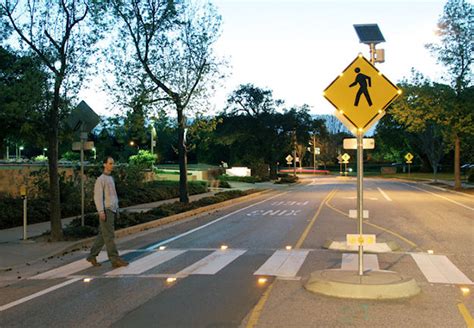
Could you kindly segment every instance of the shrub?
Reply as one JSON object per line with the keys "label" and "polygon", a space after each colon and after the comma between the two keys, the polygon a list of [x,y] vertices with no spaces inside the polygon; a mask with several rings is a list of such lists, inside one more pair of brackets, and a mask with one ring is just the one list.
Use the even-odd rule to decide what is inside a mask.
{"label": "shrub", "polygon": [[145,150],[139,150],[138,154],[137,155],[133,155],[129,157],[129,163],[132,165],[136,165],[141,166],[147,168],[152,168],[153,164],[157,161],[157,156],[149,151]]}
{"label": "shrub", "polygon": [[470,183],[474,183],[474,168],[471,168],[468,172],[468,176],[467,181]]}
{"label": "shrub", "polygon": [[298,177],[292,176],[285,176],[283,177],[282,177],[277,181],[274,183],[278,184],[295,183],[298,179]]}

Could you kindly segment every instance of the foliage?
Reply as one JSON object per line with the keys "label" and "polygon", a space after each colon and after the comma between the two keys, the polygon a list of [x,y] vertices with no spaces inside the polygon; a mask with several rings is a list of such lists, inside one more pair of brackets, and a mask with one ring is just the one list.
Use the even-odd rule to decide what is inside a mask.
{"label": "foliage", "polygon": [[45,162],[49,159],[45,156],[43,155],[39,155],[35,157],[32,159],[36,162]]}
{"label": "foliage", "polygon": [[157,156],[149,151],[145,150],[139,150],[138,154],[130,156],[129,161],[130,164],[143,167],[146,168],[151,168],[156,161],[157,160]]}
{"label": "foliage", "polygon": [[269,89],[264,89],[251,84],[242,84],[229,96],[227,101],[228,105],[225,110],[225,113],[231,115],[236,115],[257,116],[264,113],[272,113],[283,104],[283,100],[277,100],[273,99],[273,91]]}
{"label": "foliage", "polygon": [[[172,107],[176,110],[178,127],[178,155],[180,166],[180,201],[189,202],[187,186],[187,153],[185,135],[186,123],[186,113],[192,109],[202,108],[202,102],[213,88],[208,88],[219,78],[219,67],[223,64],[215,56],[213,52],[213,45],[219,36],[220,30],[221,18],[212,4],[207,2],[180,1],[180,2],[154,0],[145,2],[134,0],[127,2],[112,0],[111,2],[119,31],[118,43],[122,50],[122,57],[115,61],[116,65],[124,67],[130,64],[132,73],[143,78],[139,94],[145,93],[148,103],[157,101],[161,103],[163,107]],[[132,50],[135,56],[128,56]]]}
{"label": "foliage", "polygon": [[467,180],[470,183],[474,183],[474,168],[472,168],[468,171],[467,176],[468,177]]}
{"label": "foliage", "polygon": [[96,52],[95,45],[100,37],[103,26],[99,23],[108,20],[94,20],[105,2],[99,1],[80,2],[73,0],[52,1],[42,0],[32,2],[28,1],[13,0],[0,2],[0,9],[8,20],[8,24],[17,39],[9,44],[17,46],[19,50],[25,49],[25,52],[36,56],[47,74],[49,96],[45,100],[42,115],[42,119],[47,122],[41,130],[48,141],[48,148],[50,187],[50,203],[52,235],[53,240],[61,240],[62,236],[61,221],[61,213],[58,169],[58,142],[61,123],[69,111],[68,102],[69,98],[77,93],[86,76],[91,64],[90,56]]}

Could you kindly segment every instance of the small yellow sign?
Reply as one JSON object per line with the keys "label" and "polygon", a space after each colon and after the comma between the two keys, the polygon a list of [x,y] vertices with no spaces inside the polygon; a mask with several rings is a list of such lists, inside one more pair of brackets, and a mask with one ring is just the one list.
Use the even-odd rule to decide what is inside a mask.
{"label": "small yellow sign", "polygon": [[376,244],[376,235],[374,234],[365,234],[361,235],[357,234],[348,234],[347,233],[346,238],[347,245],[351,246],[355,246],[362,245],[364,246]]}
{"label": "small yellow sign", "polygon": [[351,158],[349,154],[345,153],[342,155],[342,159],[344,163],[348,163],[349,159]]}
{"label": "small yellow sign", "polygon": [[384,110],[401,94],[401,90],[391,82],[380,72],[365,58],[360,54],[324,91],[324,96],[337,110],[337,115],[345,125],[349,124],[351,130],[362,131],[366,131],[372,124],[380,119],[384,114]]}
{"label": "small yellow sign", "polygon": [[413,158],[415,157],[410,153],[407,153],[405,156],[406,161],[407,163],[411,163]]}

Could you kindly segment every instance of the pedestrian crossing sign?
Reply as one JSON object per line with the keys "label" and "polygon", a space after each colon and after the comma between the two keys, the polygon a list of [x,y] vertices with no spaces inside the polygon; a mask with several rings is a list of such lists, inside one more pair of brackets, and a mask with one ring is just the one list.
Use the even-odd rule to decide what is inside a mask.
{"label": "pedestrian crossing sign", "polygon": [[364,133],[385,114],[385,109],[401,94],[401,90],[389,80],[380,72],[365,58],[360,54],[350,64],[324,91],[324,96],[336,109],[335,114],[341,121],[355,135],[360,132]]}

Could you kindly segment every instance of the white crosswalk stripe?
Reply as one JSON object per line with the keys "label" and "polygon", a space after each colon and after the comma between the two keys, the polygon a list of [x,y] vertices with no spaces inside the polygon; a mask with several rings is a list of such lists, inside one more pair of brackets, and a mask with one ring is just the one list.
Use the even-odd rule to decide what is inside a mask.
{"label": "white crosswalk stripe", "polygon": [[277,250],[256,272],[255,270],[254,275],[265,275],[288,278],[289,277],[295,277],[300,268],[304,262],[310,250]]}
{"label": "white crosswalk stripe", "polygon": [[425,276],[428,281],[432,283],[462,284],[473,284],[473,282],[458,269],[446,256],[440,255],[436,255],[421,253],[412,253],[411,255],[422,272]]}
{"label": "white crosswalk stripe", "polygon": [[134,274],[140,274],[155,267],[172,259],[186,252],[186,250],[159,250],[161,251],[156,251],[151,254],[132,262],[126,267],[121,267],[111,271],[104,274],[106,275],[115,276],[119,275]]}
{"label": "white crosswalk stripe", "polygon": [[[34,276],[29,279],[51,279],[67,277],[73,274],[86,269],[92,265],[85,259],[79,260],[60,267],[45,272]],[[107,254],[105,251],[101,251],[97,257],[97,262],[102,262],[107,260]],[[130,250],[122,251],[121,254],[126,254],[130,252]]]}
{"label": "white crosswalk stripe", "polygon": [[225,250],[218,250],[190,266],[184,269],[177,273],[178,276],[183,275],[199,274],[208,275],[216,274],[218,272],[237,258],[246,252],[246,250],[232,249],[227,249]]}
{"label": "white crosswalk stripe", "polygon": [[[341,270],[351,270],[358,271],[358,254],[347,253],[343,253],[342,257]],[[363,261],[364,271],[370,270],[375,271],[380,270],[378,260],[377,254],[363,254]]]}

